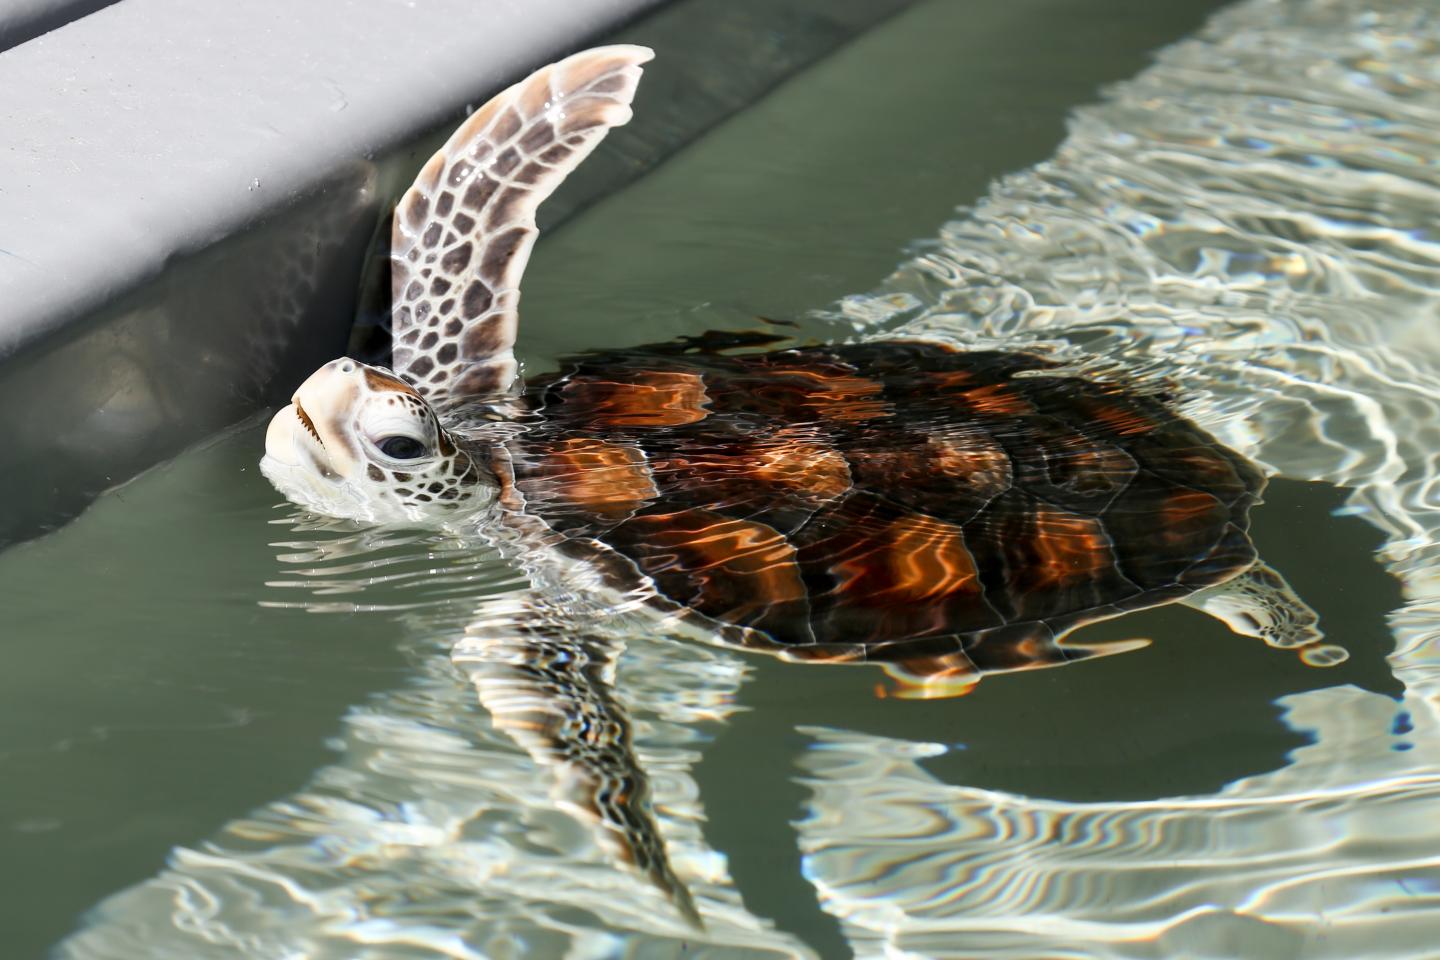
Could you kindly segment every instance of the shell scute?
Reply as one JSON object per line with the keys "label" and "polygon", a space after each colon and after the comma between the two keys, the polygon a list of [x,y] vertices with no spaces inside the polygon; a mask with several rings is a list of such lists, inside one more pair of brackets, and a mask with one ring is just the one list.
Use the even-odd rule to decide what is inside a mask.
{"label": "shell scute", "polygon": [[646,465],[644,454],[636,445],[591,438],[564,438],[539,451],[530,451],[534,464],[517,488],[529,502],[543,509],[567,511],[583,517],[612,518],[630,515],[657,499],[659,492]]}
{"label": "shell scute", "polygon": [[1141,409],[1135,398],[1123,394],[1107,384],[1099,393],[1075,396],[1074,409],[1079,416],[1098,425],[1108,433],[1118,437],[1134,437],[1150,433],[1162,425],[1151,412]]}
{"label": "shell scute", "polygon": [[1123,574],[1109,534],[1100,519],[1071,512],[1030,498],[1016,490],[965,528],[987,572],[991,601],[1010,622],[1043,621],[1097,608],[1142,591]]}
{"label": "shell scute", "polygon": [[1195,559],[1191,564],[1178,578],[1179,583],[1192,589],[1222,582],[1253,565],[1256,559],[1256,553],[1247,534],[1241,526],[1232,522],[1223,530],[1213,546]]}
{"label": "shell scute", "polygon": [[731,443],[703,446],[680,444],[656,447],[649,465],[666,500],[679,505],[724,510],[749,516],[787,533],[807,522],[820,507],[845,494],[851,487],[850,464],[840,453],[802,428],[782,429],[769,436],[741,439]]}
{"label": "shell scute", "polygon": [[801,577],[794,546],[775,529],[763,523],[729,517],[710,511],[693,509],[676,512],[645,514],[626,521],[609,534],[608,542],[626,547],[624,551],[668,598],[723,622],[775,631],[791,642],[808,642],[808,632],[795,637],[795,626],[805,623],[808,592]]}
{"label": "shell scute", "polygon": [[1215,555],[1216,569],[1228,564],[1239,570],[1254,562],[1255,552],[1242,532],[1243,544],[1231,541],[1229,529],[1235,525],[1236,511],[1214,495],[1170,482],[1146,470],[1141,470],[1101,517],[1113,545],[1120,570],[1131,581],[1145,589],[1158,589],[1174,584],[1201,558],[1209,556],[1223,544],[1231,544]]}
{"label": "shell scute", "polygon": [[818,505],[841,496],[851,488],[852,480],[849,462],[823,438],[802,427],[787,427],[755,445],[751,455],[741,454],[751,478],[761,484],[803,495]]}
{"label": "shell scute", "polygon": [[1003,448],[990,437],[975,431],[956,432],[946,436],[914,436],[912,443],[898,443],[894,440],[852,444],[848,452],[856,485],[862,489],[884,492],[890,499],[921,512],[944,516],[953,521],[967,522],[1013,485],[1011,460]]}
{"label": "shell scute", "polygon": [[836,592],[845,600],[852,596],[871,604],[926,604],[960,595],[969,598],[978,597],[981,589],[974,561],[965,545],[964,534],[960,528],[923,514],[911,513],[895,519],[869,544],[864,545],[864,553],[833,562],[830,569],[837,578]]}
{"label": "shell scute", "polygon": [[1135,460],[1120,447],[1095,441],[1085,442],[1081,437],[1075,442],[1065,444],[1045,459],[1046,479],[1042,483],[1056,500],[1073,504],[1074,509],[1087,511],[1101,509],[1126,488],[1138,470]]}
{"label": "shell scute", "polygon": [[877,641],[965,632],[1001,624],[1000,615],[987,603],[976,564],[961,527],[911,510],[868,491],[856,491],[841,502],[826,508],[792,537],[807,583],[811,585],[813,626],[819,642],[837,642],[862,638]]}
{"label": "shell scute", "polygon": [[1011,384],[993,383],[974,387],[959,392],[959,399],[978,414],[984,416],[1013,417],[1025,417],[1036,413],[1036,408],[1022,393]]}
{"label": "shell scute", "polygon": [[773,384],[780,385],[791,401],[805,414],[835,421],[861,421],[892,416],[894,411],[884,399],[883,384],[843,369],[796,365],[773,367],[767,371],[769,383],[756,384],[760,390],[770,390]]}
{"label": "shell scute", "polygon": [[1232,452],[1213,443],[1206,443],[1193,433],[1187,436],[1177,436],[1156,431],[1132,446],[1133,455],[1150,472],[1171,482],[1203,489],[1230,506],[1248,506],[1257,501],[1257,491],[1264,486],[1263,477],[1255,466]]}
{"label": "shell scute", "polygon": [[631,379],[613,380],[587,377],[571,379],[563,388],[567,401],[588,407],[599,425],[618,427],[627,426],[655,427],[678,426],[698,422],[706,417],[708,400],[702,376],[678,371],[654,370],[637,372]]}

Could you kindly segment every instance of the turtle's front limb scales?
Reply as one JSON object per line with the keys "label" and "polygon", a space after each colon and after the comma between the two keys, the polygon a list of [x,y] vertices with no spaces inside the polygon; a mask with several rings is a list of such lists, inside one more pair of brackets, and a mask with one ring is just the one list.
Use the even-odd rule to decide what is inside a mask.
{"label": "turtle's front limb scales", "polygon": [[601,844],[652,882],[673,904],[686,923],[697,930],[705,927],[687,887],[675,874],[650,803],[650,783],[633,750],[631,721],[612,689],[615,665],[622,648],[621,642],[597,636],[576,635],[549,627],[541,616],[499,624],[492,622],[473,625],[452,651],[452,661],[469,678],[494,723],[554,775],[552,793],[559,805],[595,825]]}
{"label": "turtle's front limb scales", "polygon": [[1298,650],[1303,661],[1309,666],[1333,666],[1348,660],[1348,652],[1338,645],[1324,643],[1318,616],[1292,589],[1279,573],[1265,563],[1257,561],[1252,567],[1227,582],[1193,594],[1180,602],[1220,619],[1235,633],[1259,638],[1272,647]]}

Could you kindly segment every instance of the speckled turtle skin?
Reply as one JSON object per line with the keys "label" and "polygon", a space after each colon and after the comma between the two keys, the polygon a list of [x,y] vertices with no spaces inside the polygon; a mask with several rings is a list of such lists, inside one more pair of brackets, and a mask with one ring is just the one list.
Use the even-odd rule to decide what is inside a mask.
{"label": "speckled turtle skin", "polygon": [[605,557],[617,585],[649,581],[660,605],[701,614],[727,640],[800,659],[899,662],[926,674],[962,657],[977,672],[1061,662],[1076,655],[1055,641],[1083,623],[1168,602],[1229,579],[1255,563],[1246,525],[1265,481],[1253,466],[1149,395],[1056,371],[1054,363],[1027,353],[960,351],[936,342],[890,341],[733,355],[640,349],[581,357],[524,390],[525,430],[489,459],[502,484],[505,508],[541,518],[576,555]]}

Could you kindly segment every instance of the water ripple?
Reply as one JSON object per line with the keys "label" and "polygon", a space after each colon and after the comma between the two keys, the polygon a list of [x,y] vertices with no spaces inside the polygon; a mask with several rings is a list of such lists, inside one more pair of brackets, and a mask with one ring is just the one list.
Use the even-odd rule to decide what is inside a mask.
{"label": "water ripple", "polygon": [[923,332],[975,343],[1021,339],[1063,353],[1100,354],[1185,388],[1187,413],[1279,475],[1340,485],[1350,491],[1346,512],[1368,520],[1387,535],[1379,557],[1403,584],[1407,603],[1389,618],[1397,645],[1390,662],[1405,684],[1403,739],[1396,740],[1395,702],[1346,686],[1286,697],[1287,723],[1316,737],[1281,770],[1235,782],[1218,794],[1122,804],[1067,803],[941,784],[894,743],[821,728],[805,763],[813,796],[802,834],[809,875],[862,954],[933,956],[1417,956],[1433,954],[1433,910],[1440,906],[1440,740],[1440,343],[1440,17],[1420,5],[1252,0],[1222,13],[1198,38],[1163,51],[1156,66],[1075,115],[1070,136],[1052,160],[1007,178],[894,274],[873,298],[851,298],[828,316],[865,332]]}
{"label": "water ripple", "polygon": [[[799,763],[810,801],[798,828],[805,874],[860,956],[1123,957],[1433,956],[1440,878],[1440,434],[1440,17],[1424,2],[1248,0],[1223,12],[1196,38],[1163,51],[1153,67],[1074,115],[1069,137],[1051,160],[1006,178],[923,245],[876,293],[844,299],[824,316],[866,335],[905,333],[1050,350],[1094,371],[1181,385],[1188,414],[1277,474],[1346,487],[1347,509],[1386,534],[1380,558],[1404,586],[1406,603],[1390,616],[1403,703],[1347,685],[1284,697],[1285,723],[1312,738],[1279,769],[1236,780],[1215,793],[1135,802],[1075,803],[940,782],[924,764],[949,748],[815,726]],[[421,534],[367,532],[323,525],[288,533],[267,602],[323,611],[379,610],[402,623],[416,666],[416,683],[353,709],[335,746],[341,754],[301,791],[232,824],[200,848],[177,851],[163,875],[110,898],[60,953],[69,958],[623,956],[679,953],[808,956],[807,947],[745,910],[720,854],[705,845],[692,765],[715,725],[731,715],[745,668],[733,655],[638,632],[627,639],[623,689],[674,863],[701,903],[710,928],[697,938],[641,879],[613,868],[591,832],[552,803],[547,773],[491,723],[441,650],[471,622],[503,622],[526,598],[518,572],[495,553]]]}
{"label": "water ripple", "polygon": [[[745,668],[734,657],[691,644],[631,638],[620,668],[629,677],[624,698],[641,717],[633,732],[675,865],[703,906],[708,927],[703,934],[689,928],[645,879],[619,869],[588,826],[555,805],[551,774],[490,722],[444,652],[455,635],[450,612],[429,601],[415,609],[398,605],[418,676],[414,684],[351,710],[334,745],[340,755],[303,790],[233,822],[201,847],[176,850],[164,874],[106,900],[83,931],[67,941],[60,955],[85,958],[334,957],[642,956],[685,950],[685,956],[810,956],[808,949],[745,910],[728,877],[724,857],[707,847],[700,833],[701,814],[691,770],[708,735],[704,724],[727,717]],[[290,544],[312,562],[316,553],[342,556],[344,567],[357,566],[345,530],[339,540]],[[468,618],[485,622],[524,598],[511,589],[468,607]]]}

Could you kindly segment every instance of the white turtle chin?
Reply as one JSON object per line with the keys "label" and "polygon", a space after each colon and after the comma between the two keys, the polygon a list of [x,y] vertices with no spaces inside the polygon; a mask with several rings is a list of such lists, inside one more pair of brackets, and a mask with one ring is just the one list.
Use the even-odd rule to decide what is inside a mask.
{"label": "white turtle chin", "polygon": [[441,517],[419,505],[406,505],[388,497],[371,495],[333,474],[326,478],[311,467],[287,462],[267,452],[258,465],[262,473],[288,500],[307,511],[325,516],[368,523],[387,524],[391,523],[431,525],[457,519],[449,515]]}
{"label": "white turtle chin", "polygon": [[293,403],[278,411],[269,424],[266,437],[266,452],[259,464],[262,474],[290,501],[311,512],[331,517],[372,522],[394,522],[412,519],[408,516],[382,516],[383,508],[391,505],[367,496],[333,470],[327,452],[319,441],[304,430]]}
{"label": "white turtle chin", "polygon": [[344,482],[322,478],[311,468],[282,460],[267,452],[259,464],[261,472],[288,500],[311,512],[346,519],[366,519],[357,515],[353,495],[348,497]]}

